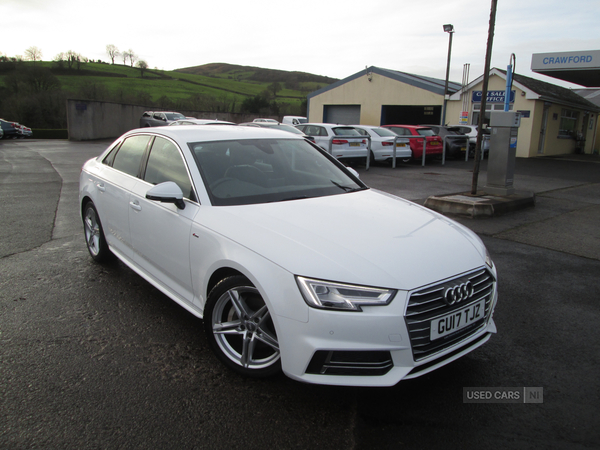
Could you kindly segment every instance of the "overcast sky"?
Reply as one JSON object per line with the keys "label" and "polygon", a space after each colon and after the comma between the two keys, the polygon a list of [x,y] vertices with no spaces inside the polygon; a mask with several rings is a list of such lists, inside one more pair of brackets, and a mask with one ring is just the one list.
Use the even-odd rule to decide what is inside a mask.
{"label": "overcast sky", "polygon": [[[120,50],[132,50],[152,68],[168,70],[219,62],[291,71],[300,71],[342,79],[370,66],[374,66],[444,79],[448,46],[448,34],[443,31],[442,24],[454,24],[450,81],[462,82],[464,64],[470,64],[470,82],[483,73],[492,0],[135,0],[0,0],[0,53],[9,56],[24,55],[25,49],[35,46],[42,50],[43,60],[52,60],[58,53],[72,50],[94,60],[110,61],[106,52],[106,44],[114,44]],[[512,52],[516,54],[516,72],[567,87],[577,86],[532,73],[530,67],[533,53],[600,49],[600,0],[498,0],[491,66],[506,69]]]}

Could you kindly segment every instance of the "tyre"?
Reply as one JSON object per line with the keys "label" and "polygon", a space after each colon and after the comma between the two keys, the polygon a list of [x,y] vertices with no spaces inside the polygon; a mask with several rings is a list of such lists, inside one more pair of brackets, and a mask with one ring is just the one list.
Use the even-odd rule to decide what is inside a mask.
{"label": "tyre", "polygon": [[85,239],[88,250],[93,259],[98,262],[104,262],[112,259],[113,255],[110,250],[106,241],[99,216],[93,202],[89,201],[85,206],[83,212],[83,219]]}
{"label": "tyre", "polygon": [[243,375],[254,377],[266,377],[281,372],[280,352],[274,325],[268,309],[261,295],[248,279],[242,276],[231,276],[219,282],[209,293],[204,313],[204,327],[210,345],[215,354],[226,366]]}

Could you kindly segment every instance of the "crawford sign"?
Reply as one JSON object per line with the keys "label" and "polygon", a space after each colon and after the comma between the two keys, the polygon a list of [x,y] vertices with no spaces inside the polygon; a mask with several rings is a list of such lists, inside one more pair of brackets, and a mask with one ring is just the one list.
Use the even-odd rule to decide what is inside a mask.
{"label": "crawford sign", "polygon": [[600,50],[596,50],[594,51],[562,52],[535,54],[532,55],[532,62],[531,67],[532,71],[540,70],[563,69],[572,69],[595,68],[600,67]]}

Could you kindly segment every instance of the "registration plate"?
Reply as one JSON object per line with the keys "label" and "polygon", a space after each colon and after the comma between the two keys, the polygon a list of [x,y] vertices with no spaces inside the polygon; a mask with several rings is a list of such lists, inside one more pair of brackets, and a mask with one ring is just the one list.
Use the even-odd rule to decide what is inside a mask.
{"label": "registration plate", "polygon": [[435,319],[431,321],[430,338],[431,341],[453,333],[470,325],[482,319],[485,314],[485,299],[447,315],[440,318]]}
{"label": "registration plate", "polygon": [[431,140],[430,145],[440,145],[440,142],[438,141],[432,141]]}
{"label": "registration plate", "polygon": [[354,147],[358,147],[362,144],[358,142],[349,142],[349,146]]}
{"label": "registration plate", "polygon": [[406,147],[406,144],[404,143],[398,143],[397,142],[396,147]]}

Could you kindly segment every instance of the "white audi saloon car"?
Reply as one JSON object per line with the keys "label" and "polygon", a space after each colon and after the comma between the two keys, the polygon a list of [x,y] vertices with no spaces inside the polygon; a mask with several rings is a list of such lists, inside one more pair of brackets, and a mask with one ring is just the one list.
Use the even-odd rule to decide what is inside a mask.
{"label": "white audi saloon car", "polygon": [[492,316],[497,299],[496,269],[479,237],[460,224],[406,200],[367,187],[354,173],[318,146],[286,131],[224,125],[186,126],[135,129],[118,138],[101,155],[84,163],[80,179],[80,205],[86,242],[91,257],[100,263],[116,256],[138,274],[192,314],[203,319],[207,340],[218,358],[228,367],[247,376],[268,376],[281,371],[293,379],[309,383],[362,386],[388,386],[429,372],[462,356],[485,343],[496,330]]}
{"label": "white audi saloon car", "polygon": [[367,141],[354,127],[350,126],[325,123],[306,123],[295,126],[305,134],[313,138],[315,143],[339,160],[366,159],[368,150]]}
{"label": "white audi saloon car", "polygon": [[394,142],[396,147],[396,152],[395,156],[399,161],[408,162],[412,157],[412,151],[410,147],[410,139],[401,138],[395,133],[389,129],[377,126],[363,125],[352,125],[361,135],[371,137],[370,145],[371,149],[370,159],[379,162],[388,161],[392,161],[394,154]]}

